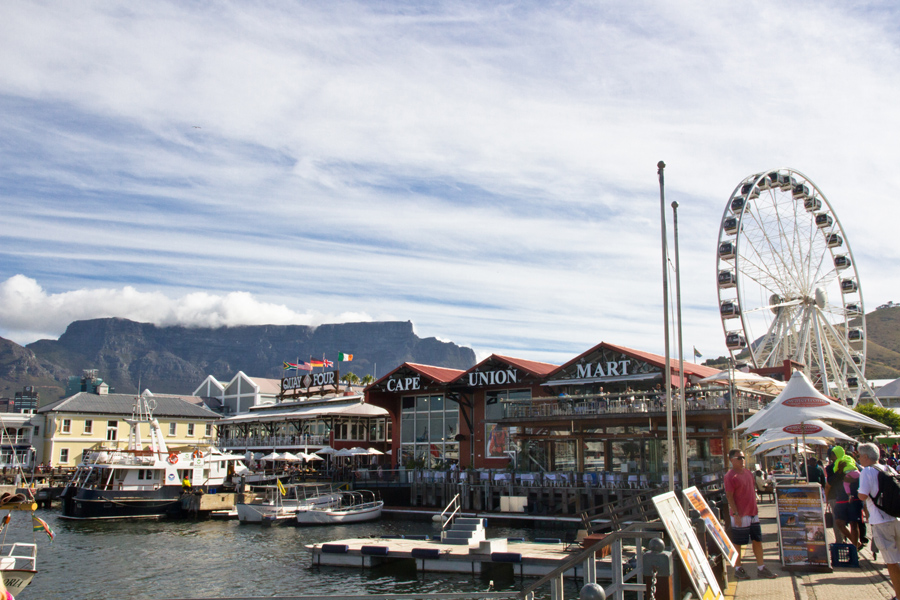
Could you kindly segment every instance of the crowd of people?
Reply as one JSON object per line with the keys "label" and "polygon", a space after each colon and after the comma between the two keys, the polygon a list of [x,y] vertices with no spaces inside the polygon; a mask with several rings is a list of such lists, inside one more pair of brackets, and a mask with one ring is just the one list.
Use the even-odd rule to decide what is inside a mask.
{"label": "crowd of people", "polygon": [[[879,495],[878,470],[895,475],[900,465],[900,444],[888,445],[869,442],[846,446],[836,445],[828,449],[827,462],[812,458],[799,465],[800,476],[823,486],[827,505],[826,522],[830,519],[836,543],[851,544],[861,551],[870,541],[873,558],[880,553],[887,568],[895,594],[894,600],[900,595],[900,518],[892,517],[876,506],[872,499]],[[771,487],[768,475],[759,469],[755,473],[752,503],[745,488],[751,480],[744,473],[742,452],[734,449],[730,455],[732,468],[725,480],[733,526],[738,525],[734,540],[735,546],[752,542],[756,551],[758,534],[755,527],[756,495]],[[738,579],[749,577],[741,567],[737,573]],[[757,563],[762,568],[761,551]],[[769,576],[762,571],[759,576]]]}

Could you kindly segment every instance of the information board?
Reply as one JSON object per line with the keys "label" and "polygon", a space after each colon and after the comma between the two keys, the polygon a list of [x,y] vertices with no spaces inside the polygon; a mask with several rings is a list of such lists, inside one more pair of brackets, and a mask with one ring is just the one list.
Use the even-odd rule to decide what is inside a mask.
{"label": "information board", "polygon": [[696,487],[690,487],[683,491],[684,495],[706,523],[708,530],[730,564],[734,566],[738,557],[738,553],[735,547],[727,535],[722,524],[714,515],[705,499]]}
{"label": "information board", "polygon": [[826,538],[825,515],[825,505],[823,488],[817,482],[803,484],[783,484],[776,487],[775,494],[778,523],[779,545],[783,565],[786,569],[807,570],[831,570],[830,560]]}
{"label": "information board", "polygon": [[652,499],[685,569],[700,600],[718,600],[724,597],[715,578],[708,560],[704,553],[683,509],[674,492],[669,492],[656,496]]}

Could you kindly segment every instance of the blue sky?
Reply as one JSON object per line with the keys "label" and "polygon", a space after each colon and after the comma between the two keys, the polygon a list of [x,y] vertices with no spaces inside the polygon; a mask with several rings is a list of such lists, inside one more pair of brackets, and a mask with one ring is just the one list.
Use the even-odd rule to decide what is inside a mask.
{"label": "blue sky", "polygon": [[482,356],[492,352],[562,363],[602,340],[663,353],[658,161],[666,160],[666,202],[679,201],[685,348],[695,346],[707,357],[725,353],[717,307],[715,253],[723,210],[735,185],[752,173],[779,167],[797,168],[815,182],[831,201],[852,246],[868,310],[900,296],[896,237],[898,62],[898,8],[891,2],[626,3],[330,2],[4,3],[0,9],[0,247],[0,336],[22,343],[60,335],[71,320],[115,316],[167,325],[312,324],[365,320],[412,320],[418,333],[471,346]]}

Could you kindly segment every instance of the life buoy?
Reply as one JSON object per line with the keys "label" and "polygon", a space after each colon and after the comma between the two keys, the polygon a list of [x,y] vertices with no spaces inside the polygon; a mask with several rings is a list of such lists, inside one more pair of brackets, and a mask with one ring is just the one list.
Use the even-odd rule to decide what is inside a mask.
{"label": "life buoy", "polygon": [[199,450],[194,450],[192,454],[192,458],[196,459],[199,458],[203,458],[203,452]]}
{"label": "life buoy", "polygon": [[179,459],[178,458],[178,454],[174,452],[171,452],[168,457],[168,462],[173,465],[177,463]]}

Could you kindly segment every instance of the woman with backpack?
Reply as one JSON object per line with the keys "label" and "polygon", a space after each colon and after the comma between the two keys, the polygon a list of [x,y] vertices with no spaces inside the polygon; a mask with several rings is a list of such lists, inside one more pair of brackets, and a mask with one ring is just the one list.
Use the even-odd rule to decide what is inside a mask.
{"label": "woman with backpack", "polygon": [[878,507],[873,500],[879,497],[879,471],[895,473],[892,469],[883,465],[878,465],[879,455],[879,448],[874,443],[863,443],[858,446],[860,462],[863,467],[860,477],[858,497],[865,502],[872,531],[872,537],[882,555],[883,559],[887,566],[893,588],[895,593],[894,600],[900,595],[900,520],[888,514]]}

